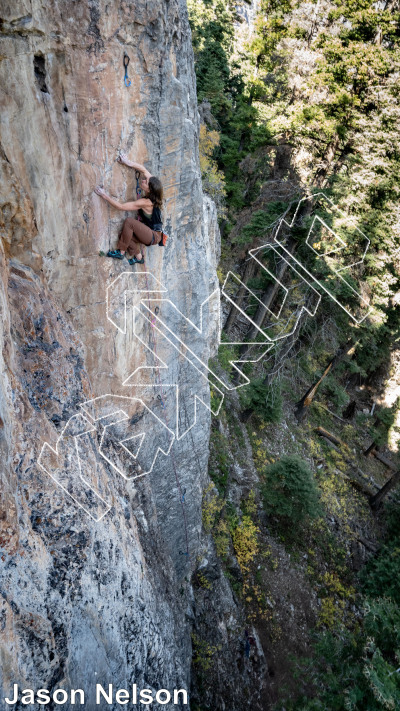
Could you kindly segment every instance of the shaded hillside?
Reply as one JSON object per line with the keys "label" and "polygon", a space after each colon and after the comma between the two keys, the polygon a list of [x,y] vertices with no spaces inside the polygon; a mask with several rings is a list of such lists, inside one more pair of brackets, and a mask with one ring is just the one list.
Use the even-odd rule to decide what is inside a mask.
{"label": "shaded hillside", "polygon": [[[397,574],[398,517],[399,333],[399,109],[397,100],[399,63],[399,8],[396,4],[263,2],[247,47],[239,57],[235,45],[237,4],[192,0],[189,4],[201,115],[204,124],[200,134],[204,188],[219,197],[222,235],[221,283],[229,268],[242,279],[240,287],[229,281],[229,297],[242,308],[225,306],[224,346],[214,364],[238,383],[232,360],[257,358],[257,346],[236,346],[246,340],[262,341],[260,328],[277,340],[265,359],[244,366],[251,383],[229,398],[219,419],[212,422],[210,476],[214,484],[204,502],[204,519],[234,592],[246,607],[248,623],[257,629],[268,664],[269,683],[263,694],[264,708],[379,710],[398,707],[398,598],[388,579]],[[322,190],[328,200],[312,210],[299,201]],[[244,664],[256,663],[256,645],[243,638]],[[330,254],[336,237],[343,238],[344,250]],[[316,213],[325,226],[312,233]],[[305,287],[305,273],[314,277]],[[276,338],[278,328],[286,338]]]}

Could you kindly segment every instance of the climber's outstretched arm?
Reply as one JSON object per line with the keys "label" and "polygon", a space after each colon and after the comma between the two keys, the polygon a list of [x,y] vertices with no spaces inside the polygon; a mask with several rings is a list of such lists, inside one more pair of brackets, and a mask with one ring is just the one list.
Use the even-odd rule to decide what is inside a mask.
{"label": "climber's outstretched arm", "polygon": [[136,170],[143,174],[144,174],[145,178],[148,179],[150,178],[152,174],[142,165],[133,161],[130,161],[125,154],[121,153],[120,153],[118,157],[118,161],[123,164]]}
{"label": "climber's outstretched arm", "polygon": [[149,204],[151,208],[152,206],[150,200],[146,198],[141,198],[135,201],[123,203],[119,202],[107,194],[100,186],[96,187],[94,192],[105,200],[114,207],[119,210],[126,211],[131,211],[141,209],[139,208],[149,209]]}

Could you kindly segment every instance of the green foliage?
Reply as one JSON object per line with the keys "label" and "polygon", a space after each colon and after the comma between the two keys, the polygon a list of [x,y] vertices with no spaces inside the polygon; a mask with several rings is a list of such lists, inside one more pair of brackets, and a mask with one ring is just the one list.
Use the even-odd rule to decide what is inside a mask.
{"label": "green foliage", "polygon": [[396,539],[400,539],[400,507],[396,501],[387,504],[384,510],[385,514],[386,527],[386,536],[387,540]]}
{"label": "green foliage", "polygon": [[280,391],[277,386],[273,386],[265,384],[262,378],[251,380],[244,393],[242,403],[244,407],[253,409],[256,415],[261,418],[264,422],[273,423],[279,423],[282,416],[282,397]]}
{"label": "green foliage", "polygon": [[239,455],[242,453],[245,447],[245,439],[243,430],[243,426],[238,419],[236,414],[234,414],[234,410],[228,406],[227,407],[225,413],[229,427],[230,439],[235,439],[236,449]]}
{"label": "green foliage", "polygon": [[374,441],[379,445],[386,445],[388,438],[388,433],[394,424],[397,411],[399,410],[400,404],[400,398],[390,407],[383,407],[377,412],[376,417],[378,421],[378,425],[374,432]]}
{"label": "green foliage", "polygon": [[[235,212],[259,197],[259,189],[268,176],[269,164],[265,150],[259,165],[254,152],[264,146],[284,141],[293,146],[293,155],[301,148],[308,156],[306,181],[312,185],[319,173],[313,166],[328,164],[329,184],[325,186],[333,201],[347,209],[372,242],[358,276],[367,282],[370,295],[380,312],[372,323],[369,319],[361,326],[361,341],[356,361],[362,371],[370,373],[387,357],[394,332],[398,327],[400,305],[392,299],[400,289],[399,270],[393,255],[398,254],[396,211],[400,193],[399,87],[397,79],[400,63],[399,9],[390,2],[384,9],[370,0],[335,0],[330,10],[316,3],[310,15],[296,0],[265,0],[261,2],[252,41],[240,57],[233,49],[237,2],[218,0],[189,0],[189,12],[192,29],[199,99],[210,102],[220,139],[208,159],[215,164],[216,175],[223,171],[229,220],[235,221]],[[274,203],[258,206],[236,240],[238,246],[245,246],[265,232]],[[330,290],[352,309],[358,301],[350,287],[358,287],[357,279],[345,273],[347,282],[333,277],[326,267]],[[311,250],[300,250],[305,237],[298,234],[299,251],[312,268]],[[359,259],[357,238],[347,255]],[[248,171],[240,161],[250,154],[252,168]],[[335,320],[340,320],[339,309],[332,308]],[[303,52],[305,61],[299,70],[300,58]]]}
{"label": "green foliage", "polygon": [[393,330],[388,323],[391,315],[390,310],[386,312],[387,318],[387,324],[367,324],[362,330],[360,334],[360,344],[357,349],[356,358],[356,362],[361,371],[368,373],[373,372],[388,359],[393,339]]}
{"label": "green foliage", "polygon": [[385,545],[381,546],[376,556],[369,561],[360,576],[363,591],[369,598],[378,598],[383,594],[395,603],[400,606],[400,588],[399,584],[400,576],[400,532],[398,529],[400,516],[398,510],[392,516],[396,524],[392,523],[395,533],[391,535],[389,534]]}
{"label": "green foliage", "polygon": [[[400,595],[398,587],[400,572],[400,516],[398,504],[392,504],[386,509],[387,521],[387,542],[369,562],[360,575],[361,589],[364,594],[362,605],[363,616],[359,624],[350,629],[343,628],[339,630],[334,623],[339,609],[331,597],[327,597],[328,603],[322,606],[322,612],[325,617],[331,615],[330,626],[333,631],[316,634],[313,658],[300,664],[303,675],[301,682],[303,689],[301,697],[284,705],[290,711],[366,711],[398,710],[400,703],[400,676],[398,671],[400,664]],[[339,602],[343,595],[339,589]],[[328,590],[332,583],[329,579]]]}
{"label": "green foliage", "polygon": [[192,635],[193,653],[192,660],[194,665],[199,669],[200,673],[206,673],[212,667],[214,655],[221,650],[221,645],[211,645],[210,643],[203,639],[193,632]]}
{"label": "green foliage", "polygon": [[197,89],[199,102],[206,99],[210,102],[213,114],[217,119],[221,116],[232,111],[232,102],[229,90],[230,69],[228,59],[232,46],[234,31],[234,11],[232,3],[221,0],[188,0],[189,19],[192,31],[192,41],[195,54],[196,66]]}
{"label": "green foliage", "polygon": [[224,501],[218,494],[212,482],[204,491],[203,495],[202,510],[202,520],[205,531],[210,532],[215,525],[224,506]]}
{"label": "green foliage", "polygon": [[363,629],[352,632],[343,630],[339,636],[329,632],[318,635],[315,645],[313,659],[305,662],[302,671],[305,677],[300,680],[300,686],[306,691],[294,702],[285,703],[285,707],[290,711],[383,711],[387,709],[395,711],[399,707],[400,699],[400,678],[396,670],[398,666],[400,645],[400,611],[398,607],[386,599],[382,598],[371,604],[366,606]]}
{"label": "green foliage", "polygon": [[[315,19],[309,23],[297,1],[278,3],[266,0],[262,4],[251,52],[256,88],[253,92],[260,115],[264,116],[271,135],[284,131],[287,141],[307,152],[314,163],[321,160],[332,167],[329,189],[334,202],[347,207],[371,242],[365,261],[363,279],[367,281],[375,305],[381,310],[380,317],[364,324],[365,341],[356,358],[363,371],[372,372],[387,356],[394,331],[398,329],[399,304],[391,303],[391,297],[400,290],[399,271],[392,258],[398,249],[398,230],[396,226],[395,213],[400,191],[400,150],[398,129],[400,114],[397,102],[400,34],[398,30],[399,8],[388,4],[384,9],[369,0],[335,0],[327,22],[326,10],[315,6]],[[346,274],[349,287],[341,280],[331,279],[330,290],[351,308],[357,303],[349,286],[358,288],[357,283]],[[305,63],[314,63],[304,72],[298,70],[293,54],[304,52]],[[291,93],[288,78],[298,82],[298,88]],[[350,251],[359,260],[356,239]],[[314,182],[315,175],[309,172],[309,181]]]}
{"label": "green foliage", "polygon": [[[360,381],[388,360],[394,341],[399,338],[400,290],[398,211],[400,192],[399,84],[400,56],[399,9],[396,3],[377,3],[370,0],[334,0],[329,4],[304,5],[294,0],[261,0],[255,33],[239,64],[233,52],[235,1],[189,0],[199,97],[210,101],[214,122],[207,128],[219,133],[219,140],[208,146],[206,158],[216,171],[223,171],[229,220],[234,223],[236,211],[257,201],[234,245],[241,248],[264,236],[269,226],[285,210],[285,203],[261,201],[259,196],[288,194],[275,191],[273,167],[278,145],[291,146],[290,166],[284,176],[286,187],[298,180],[310,186],[319,184],[371,240],[365,261],[345,276],[347,284],[335,276],[327,263],[319,268],[332,293],[351,309],[358,305],[352,289],[361,290],[375,310],[357,329],[358,343],[354,359],[346,367],[346,373],[359,373]],[[319,529],[322,518],[310,520],[307,530],[316,538],[328,570],[324,577],[316,562],[313,572],[321,603],[319,623],[331,630],[317,633],[313,657],[301,667],[299,686],[302,696],[296,701],[285,701],[284,708],[300,711],[380,711],[400,708],[399,669],[400,595],[397,588],[400,570],[400,518],[392,513],[387,540],[360,576],[361,595],[355,600],[357,621],[346,629],[350,595],[343,568],[347,563],[346,550],[340,557],[327,532]],[[257,470],[265,472],[262,494],[266,511],[292,530],[320,509],[316,485],[305,462],[289,456],[265,468],[266,452],[255,434],[252,439]],[[349,485],[340,474],[347,466],[337,452],[324,455],[326,467],[320,471],[319,480],[323,505],[349,536],[354,509],[349,505]],[[257,536],[252,534],[251,517],[244,505],[242,517],[228,504],[211,514],[214,540],[221,556],[226,556],[233,536],[240,553],[257,547]],[[245,390],[244,406],[252,407],[264,421],[280,421],[281,394],[265,387],[259,377]],[[324,380],[325,392],[339,411],[348,401],[340,368]],[[332,302],[327,307],[338,343],[348,338],[348,317]],[[302,224],[296,233],[298,256],[311,272],[317,260],[305,243],[308,224]],[[220,493],[225,493],[228,464],[218,454],[211,464]],[[382,420],[376,429],[378,437],[385,441],[390,425],[390,413],[381,412]],[[347,249],[346,259],[360,260],[357,233]],[[319,359],[303,357],[305,372],[314,377]],[[217,357],[221,366],[229,370],[229,345]],[[267,284],[258,277],[250,287],[262,292]],[[357,416],[358,429],[364,429],[371,420]],[[323,444],[311,441],[307,444],[321,455]],[[321,328],[319,316],[312,323]],[[336,231],[326,215],[326,224]]]}
{"label": "green foliage", "polygon": [[225,200],[226,193],[225,188],[225,181],[223,173],[218,169],[216,161],[213,158],[213,154],[220,141],[218,131],[208,130],[205,124],[200,124],[199,146],[200,166],[202,177],[203,190],[214,200],[220,217],[226,217]]}
{"label": "green foliage", "polygon": [[316,517],[320,511],[318,491],[313,475],[308,466],[300,457],[287,455],[276,462],[266,467],[264,473],[264,482],[261,489],[265,510],[279,519],[287,526],[297,526],[308,517]]}
{"label": "green foliage", "polygon": [[211,454],[209,468],[209,474],[221,495],[225,494],[229,473],[229,444],[224,434],[215,429],[211,436]]}
{"label": "green foliage", "polygon": [[336,410],[340,410],[349,402],[349,397],[345,389],[341,385],[337,378],[333,374],[328,374],[325,378],[321,390],[325,391],[328,397],[333,403]]}
{"label": "green foliage", "polygon": [[237,348],[228,342],[227,344],[223,341],[228,341],[228,336],[222,331],[221,339],[221,343],[218,350],[218,361],[223,370],[228,374],[232,369],[231,362],[237,360],[238,357],[237,352]]}
{"label": "green foliage", "polygon": [[243,227],[236,241],[238,245],[244,245],[251,244],[256,238],[268,236],[268,232],[274,224],[283,214],[288,204],[279,201],[269,203],[266,209],[256,211],[252,214],[250,222]]}
{"label": "green foliage", "polygon": [[266,127],[257,126],[257,111],[254,106],[239,63],[231,59],[236,18],[237,2],[220,0],[188,0],[189,19],[191,24],[197,84],[198,102],[208,101],[211,107],[212,115],[220,130],[220,146],[213,152],[219,167],[224,171],[227,200],[230,207],[239,208],[245,204],[245,184],[238,165],[251,146],[261,145],[269,135]]}

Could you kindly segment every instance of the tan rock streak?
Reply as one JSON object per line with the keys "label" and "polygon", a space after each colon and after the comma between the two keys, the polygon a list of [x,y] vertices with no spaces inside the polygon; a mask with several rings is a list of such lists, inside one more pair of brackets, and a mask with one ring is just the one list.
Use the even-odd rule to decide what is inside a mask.
{"label": "tan rock streak", "polygon": [[[106,287],[128,266],[98,256],[114,246],[124,218],[92,193],[98,183],[117,199],[129,200],[136,195],[135,173],[117,163],[119,149],[148,167],[167,186],[163,221],[170,236],[165,249],[146,249],[146,266],[168,289],[169,298],[192,319],[216,285],[215,269],[218,238],[210,248],[207,230],[202,225],[203,200],[197,150],[198,118],[191,41],[184,0],[138,0],[134,2],[14,0],[2,2],[0,40],[1,225],[0,276],[0,437],[2,509],[0,516],[0,570],[5,622],[0,643],[2,670],[0,697],[9,694],[13,683],[34,688],[83,688],[97,678],[122,685],[151,683],[166,688],[189,688],[190,628],[182,623],[190,603],[190,590],[183,578],[190,576],[190,559],[181,553],[186,544],[181,502],[170,458],[164,456],[162,466],[136,483],[126,480],[97,456],[97,442],[87,437],[83,443],[93,463],[93,487],[111,506],[110,512],[96,525],[36,463],[44,441],[53,449],[68,420],[78,414],[81,402],[110,393],[130,396],[123,382],[143,361],[144,347],[135,342],[131,323],[125,335],[115,330],[105,316]],[[192,439],[177,443],[175,458],[185,501],[189,546],[195,560],[200,538],[202,489],[207,471],[209,414],[203,407]],[[181,360],[166,352],[174,384],[184,377]],[[196,344],[200,355],[207,362],[209,349],[208,334]],[[124,86],[123,53],[131,57],[128,69],[131,86]],[[206,380],[201,396],[210,397]]]}

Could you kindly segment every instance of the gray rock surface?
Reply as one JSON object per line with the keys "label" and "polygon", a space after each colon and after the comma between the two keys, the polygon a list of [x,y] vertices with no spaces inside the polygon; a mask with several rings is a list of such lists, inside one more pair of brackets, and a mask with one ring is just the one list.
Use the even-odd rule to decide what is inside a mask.
{"label": "gray rock surface", "polygon": [[[120,688],[189,689],[192,646],[191,631],[199,611],[190,581],[201,549],[201,500],[207,477],[209,418],[209,387],[204,366],[218,345],[218,299],[206,302],[218,285],[216,273],[220,245],[214,205],[202,195],[198,155],[198,116],[190,33],[184,0],[140,0],[108,3],[103,0],[53,2],[19,0],[1,3],[0,66],[1,103],[0,187],[2,212],[0,256],[0,454],[1,460],[0,565],[1,616],[0,637],[0,699],[11,692],[14,682],[22,688],[84,688],[87,711],[94,709],[95,682]],[[137,188],[134,173],[116,161],[120,149],[161,177],[165,188],[164,224],[170,236],[165,249],[148,248],[145,267],[131,267],[97,255],[114,246],[124,215],[111,208],[92,192],[98,183],[120,200],[131,200]],[[151,473],[140,478],[127,449],[120,446],[121,431],[140,436],[143,422],[151,442],[165,441],[168,431],[176,436],[168,457],[159,452]],[[217,579],[208,626],[219,625],[223,632],[228,618],[240,637],[240,613],[211,548],[210,565]],[[105,458],[99,455],[105,432],[98,418],[109,415],[123,399],[130,398],[126,418],[114,427]],[[155,330],[155,293],[137,292],[144,279],[164,285],[170,304],[157,302],[160,313]],[[133,285],[127,301],[127,329],[118,329],[107,316],[107,293],[116,295],[111,316],[122,319],[125,293]],[[219,659],[217,678],[222,685],[231,674],[231,657]],[[165,367],[157,371],[147,346],[155,343]],[[123,52],[128,53],[130,86],[124,85]],[[160,321],[172,323],[175,340],[168,339]],[[189,345],[198,368],[186,359]],[[220,690],[215,708],[224,708]],[[237,681],[231,677],[230,701]]]}

